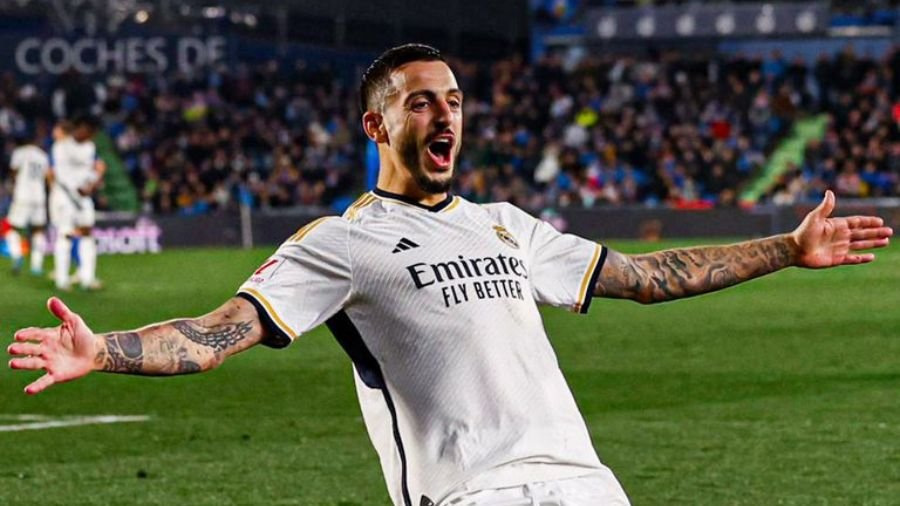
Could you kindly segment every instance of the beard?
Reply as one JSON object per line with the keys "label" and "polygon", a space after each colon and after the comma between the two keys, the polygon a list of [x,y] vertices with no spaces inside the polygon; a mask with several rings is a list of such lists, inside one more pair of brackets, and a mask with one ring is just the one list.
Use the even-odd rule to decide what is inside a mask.
{"label": "beard", "polygon": [[419,189],[428,194],[435,194],[446,193],[451,189],[455,176],[455,171],[453,166],[450,167],[450,176],[442,180],[434,179],[425,171],[423,163],[420,156],[421,151],[415,139],[407,139],[400,147],[401,158],[404,164],[408,169]]}
{"label": "beard", "polygon": [[421,168],[417,166],[412,175],[417,185],[424,193],[435,194],[447,193],[451,189],[455,175],[451,174],[446,180],[436,180],[429,177]]}

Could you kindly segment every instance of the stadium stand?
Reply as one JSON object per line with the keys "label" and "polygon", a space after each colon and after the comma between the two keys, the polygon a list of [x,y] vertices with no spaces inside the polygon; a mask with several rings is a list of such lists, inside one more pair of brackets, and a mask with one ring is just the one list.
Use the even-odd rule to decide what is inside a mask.
{"label": "stadium stand", "polygon": [[[673,51],[635,57],[591,56],[576,62],[552,54],[530,65],[518,56],[487,64],[453,60],[461,85],[466,91],[466,137],[456,192],[475,201],[507,200],[534,209],[559,206],[664,205],[688,209],[735,205],[742,188],[759,174],[773,148],[789,134],[796,119],[827,111],[826,135],[809,143],[802,162],[791,168],[761,195],[762,201],[783,204],[815,200],[828,187],[845,197],[894,196],[899,194],[900,144],[897,133],[900,53],[894,52],[881,60],[858,56],[849,48],[832,58],[825,56],[813,65],[786,60],[777,52],[760,59],[738,56],[686,56]],[[45,134],[54,120],[74,109],[88,109],[98,113],[146,212],[200,214],[234,206],[242,199],[261,209],[311,204],[341,208],[364,184],[365,139],[358,127],[354,84],[327,68],[269,62],[235,69],[214,68],[196,73],[114,75],[93,83],[70,73],[43,90],[8,73],[0,81],[0,132],[5,138],[24,130]]]}
{"label": "stadium stand", "polygon": [[854,198],[899,196],[900,192],[900,137],[897,123],[900,118],[900,105],[897,101],[900,90],[900,52],[894,51],[881,62],[858,57],[849,48],[835,59],[820,59],[814,70],[819,89],[815,106],[819,110],[829,112],[827,129],[823,138],[814,140],[807,145],[803,163],[790,171],[770,193],[770,199],[777,204],[789,204],[814,199],[829,187],[840,196]]}

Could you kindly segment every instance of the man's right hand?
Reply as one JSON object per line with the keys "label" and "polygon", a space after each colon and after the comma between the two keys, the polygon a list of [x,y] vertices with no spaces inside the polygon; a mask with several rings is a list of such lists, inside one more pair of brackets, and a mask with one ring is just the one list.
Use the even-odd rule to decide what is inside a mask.
{"label": "man's right hand", "polygon": [[28,328],[17,331],[14,338],[16,342],[8,346],[8,353],[15,357],[8,362],[11,369],[44,370],[45,374],[25,388],[25,393],[34,395],[55,384],[69,381],[85,376],[95,368],[95,359],[98,355],[97,338],[80,316],[73,312],[58,298],[52,296],[48,301],[47,306],[51,313],[62,322],[59,326],[51,328]]}

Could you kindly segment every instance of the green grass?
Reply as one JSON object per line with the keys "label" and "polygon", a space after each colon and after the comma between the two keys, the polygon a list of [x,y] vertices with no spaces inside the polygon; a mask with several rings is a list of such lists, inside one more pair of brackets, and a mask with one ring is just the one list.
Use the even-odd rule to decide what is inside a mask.
{"label": "green grass", "polygon": [[[547,309],[546,323],[562,367],[588,422],[600,457],[616,472],[635,505],[679,504],[690,505],[887,505],[900,503],[900,250],[896,247],[883,252],[874,265],[817,272],[792,270],[718,294],[648,308],[624,301],[596,300],[587,318]],[[154,379],[96,374],[29,399],[20,391],[35,374],[0,370],[0,414],[150,414],[150,422],[0,433],[0,504],[209,504],[371,505],[388,503],[376,456],[369,443],[354,394],[349,361],[325,329],[318,329],[286,350],[252,349],[210,373],[191,377]],[[270,251],[176,250],[158,256],[102,257],[99,269],[109,288],[97,294],[74,293],[64,299],[98,331],[131,328],[156,320],[200,314],[224,301]],[[48,281],[13,277],[0,270],[0,333],[7,342],[16,327],[54,324],[42,306],[50,293]],[[632,252],[649,247],[635,243],[616,243],[615,247]]]}

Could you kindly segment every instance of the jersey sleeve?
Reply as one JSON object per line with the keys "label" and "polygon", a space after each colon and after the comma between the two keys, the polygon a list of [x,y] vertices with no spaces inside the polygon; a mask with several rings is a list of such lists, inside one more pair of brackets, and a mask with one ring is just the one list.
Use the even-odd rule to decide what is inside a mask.
{"label": "jersey sleeve", "polygon": [[502,204],[512,226],[519,230],[521,235],[527,238],[527,246],[530,263],[530,279],[534,299],[539,303],[569,309],[574,312],[587,313],[593,296],[593,288],[605,261],[607,250],[603,245],[572,234],[560,233],[548,223],[540,220],[509,204]]}
{"label": "jersey sleeve", "polygon": [[351,272],[348,243],[348,225],[345,220],[335,217],[325,217],[314,221],[303,227],[281,245],[240,287],[237,295],[251,302],[256,308],[264,325],[269,329],[270,339],[262,343],[272,347],[285,347],[300,335],[319,325],[340,310],[349,296],[351,288]]}

